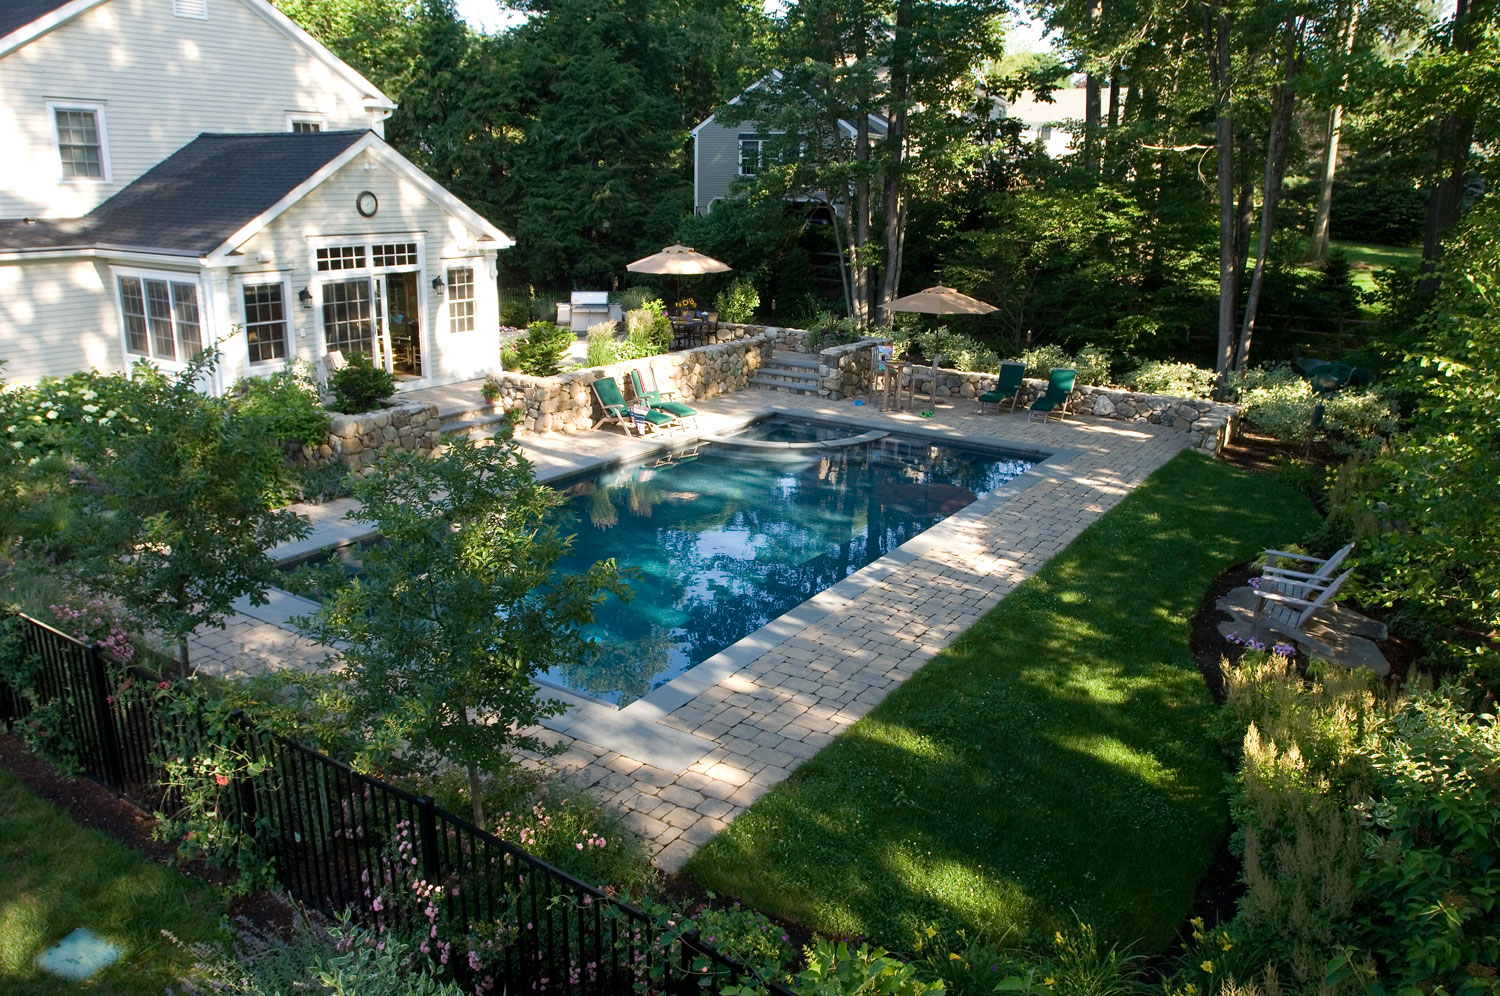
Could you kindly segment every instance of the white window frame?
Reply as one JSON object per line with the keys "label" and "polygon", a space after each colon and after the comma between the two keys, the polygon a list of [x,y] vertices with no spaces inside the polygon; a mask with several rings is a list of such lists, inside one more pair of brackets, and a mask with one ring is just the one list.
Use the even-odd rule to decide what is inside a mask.
{"label": "white window frame", "polygon": [[[161,281],[171,284],[188,284],[194,287],[197,300],[200,349],[207,349],[212,342],[208,327],[208,296],[200,273],[190,271],[156,270],[130,267],[110,266],[113,300],[119,319],[120,340],[127,368],[142,358],[167,371],[181,371],[191,362],[191,357],[169,360],[150,355],[151,330],[147,327],[148,353],[142,354],[130,349],[128,328],[122,298],[121,278]],[[172,313],[174,352],[178,344],[176,306]]]}
{"label": "white window frame", "polygon": [[[445,329],[449,334],[466,335],[479,330],[478,294],[480,275],[484,270],[484,260],[470,257],[440,260],[445,286],[444,300],[446,316]],[[454,328],[456,317],[454,307],[458,302],[453,296],[453,282],[449,279],[452,270],[467,269],[471,272],[470,296],[462,300],[471,306],[467,319],[473,326],[470,330],[459,331]]]}
{"label": "white window frame", "polygon": [[[46,103],[46,110],[52,135],[52,144],[57,180],[63,183],[108,184],[113,183],[106,120],[106,106],[104,101],[49,99]],[[99,142],[102,177],[69,177],[64,175],[61,151],[61,138],[58,128],[57,111],[84,111],[94,113]]]}
{"label": "white window frame", "polygon": [[313,124],[318,126],[318,131],[323,132],[328,131],[328,127],[326,115],[309,112],[288,112],[286,116],[286,130],[294,133],[296,124]]}
{"label": "white window frame", "polygon": [[[314,298],[313,304],[316,354],[322,356],[328,352],[327,336],[323,318],[323,285],[361,278],[374,279],[388,273],[417,272],[418,315],[422,318],[423,356],[428,358],[427,345],[436,341],[435,330],[426,327],[425,316],[428,312],[427,258],[424,232],[384,232],[369,234],[334,236],[313,236],[306,239],[308,249],[307,264],[310,277],[308,286]],[[317,250],[358,245],[364,249],[364,262],[363,266],[337,270],[319,271],[317,264]],[[409,242],[416,245],[416,264],[378,267],[373,265],[374,246]],[[375,320],[374,291],[372,286],[372,309],[373,333],[382,351],[388,352],[386,338],[382,333],[380,321]],[[424,378],[432,375],[424,372]]]}
{"label": "white window frame", "polygon": [[[297,357],[295,316],[302,305],[292,292],[290,273],[278,271],[272,272],[243,274],[236,282],[235,304],[246,336],[246,362],[249,369],[258,372],[280,367]],[[282,293],[285,329],[284,335],[285,355],[281,359],[261,360],[251,360],[249,354],[249,316],[246,309],[245,292],[247,288],[279,284]]]}
{"label": "white window frame", "polygon": [[[741,133],[738,137],[736,146],[738,155],[736,174],[739,177],[757,177],[763,164],[762,156],[765,137],[758,134]],[[746,173],[746,144],[750,142],[755,142],[754,170]]]}

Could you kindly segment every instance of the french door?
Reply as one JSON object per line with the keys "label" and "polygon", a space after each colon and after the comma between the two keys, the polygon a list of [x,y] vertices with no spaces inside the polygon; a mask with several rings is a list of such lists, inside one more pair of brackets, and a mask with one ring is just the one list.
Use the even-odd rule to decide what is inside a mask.
{"label": "french door", "polygon": [[323,326],[327,351],[339,350],[347,355],[356,352],[368,354],[376,364],[402,377],[422,377],[421,339],[419,315],[418,276],[417,272],[393,272],[322,283]]}

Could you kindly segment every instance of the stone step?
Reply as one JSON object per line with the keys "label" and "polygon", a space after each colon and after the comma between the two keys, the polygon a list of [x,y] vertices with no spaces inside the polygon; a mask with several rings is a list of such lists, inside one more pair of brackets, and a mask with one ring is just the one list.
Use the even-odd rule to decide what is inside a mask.
{"label": "stone step", "polygon": [[748,380],[749,385],[769,390],[779,390],[798,394],[817,395],[818,391],[816,377],[809,381],[796,381],[771,379],[757,376]]}
{"label": "stone step", "polygon": [[444,436],[467,435],[473,438],[484,438],[493,436],[503,426],[505,419],[504,412],[487,411],[482,413],[470,413],[473,417],[451,421],[444,417],[441,431]]}
{"label": "stone step", "polygon": [[815,371],[821,366],[821,360],[817,356],[776,353],[767,361],[768,365],[777,365],[793,367],[809,368]]}
{"label": "stone step", "polygon": [[440,412],[440,420],[445,431],[452,424],[485,419],[499,414],[499,408],[481,403],[473,407],[456,407]]}
{"label": "stone step", "polygon": [[762,366],[759,371],[759,377],[772,378],[815,384],[819,381],[819,375],[816,370],[810,370],[803,368],[797,368],[779,367],[773,362]]}

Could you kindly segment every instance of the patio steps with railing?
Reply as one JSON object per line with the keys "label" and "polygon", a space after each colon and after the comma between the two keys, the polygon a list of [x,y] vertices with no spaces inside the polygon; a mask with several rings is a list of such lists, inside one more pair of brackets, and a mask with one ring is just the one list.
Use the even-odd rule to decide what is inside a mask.
{"label": "patio steps with railing", "polygon": [[814,354],[775,353],[760,369],[758,375],[749,379],[749,385],[768,390],[816,396],[819,392],[819,375],[820,359]]}

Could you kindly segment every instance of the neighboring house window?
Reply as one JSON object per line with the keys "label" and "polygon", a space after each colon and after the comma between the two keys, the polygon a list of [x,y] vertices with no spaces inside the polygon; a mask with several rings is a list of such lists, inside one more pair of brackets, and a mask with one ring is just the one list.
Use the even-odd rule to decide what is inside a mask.
{"label": "neighboring house window", "polygon": [[455,333],[474,331],[476,326],[476,308],[474,274],[474,267],[453,267],[446,270],[447,291],[449,308],[450,330]]}
{"label": "neighboring house window", "polygon": [[176,16],[189,18],[206,19],[208,15],[207,8],[207,0],[174,0],[173,9]]}
{"label": "neighboring house window", "polygon": [[247,284],[243,287],[244,320],[250,363],[260,363],[283,360],[288,356],[289,331],[284,284],[279,280],[271,283]]}
{"label": "neighboring house window", "polygon": [[1044,143],[1050,140],[1052,129],[1050,126],[1042,126],[1039,130],[1038,135],[1039,141]]}
{"label": "neighboring house window", "polygon": [[121,275],[118,280],[120,300],[128,353],[166,362],[186,362],[199,354],[203,349],[197,283],[163,278]]}
{"label": "neighboring house window", "polygon": [[740,162],[739,175],[744,176],[753,176],[757,175],[760,162],[762,140],[758,136],[750,135],[741,135],[739,139],[740,151]]}
{"label": "neighboring house window", "polygon": [[96,106],[81,106],[51,105],[62,180],[88,179],[109,181],[108,158],[102,107]]}

